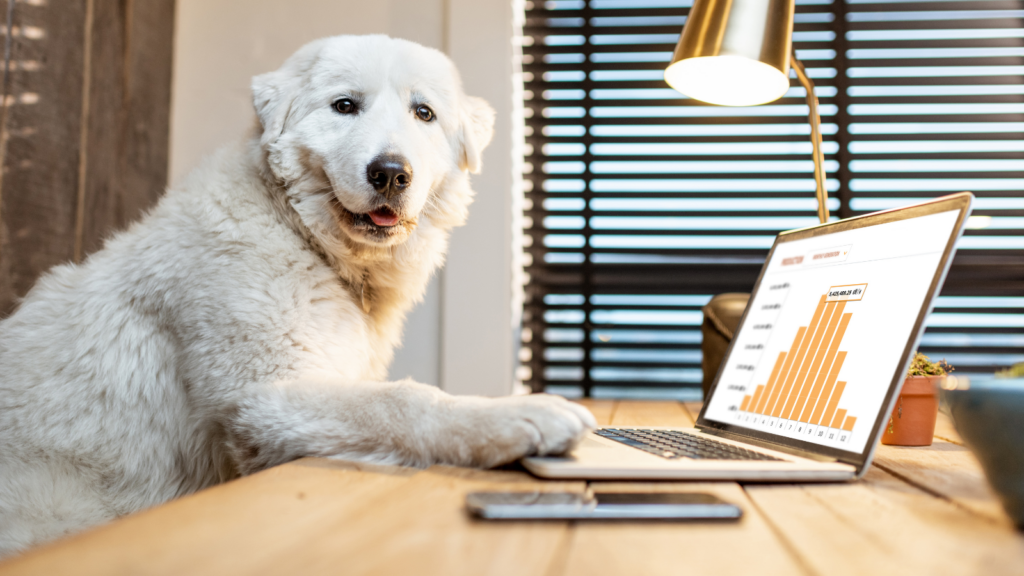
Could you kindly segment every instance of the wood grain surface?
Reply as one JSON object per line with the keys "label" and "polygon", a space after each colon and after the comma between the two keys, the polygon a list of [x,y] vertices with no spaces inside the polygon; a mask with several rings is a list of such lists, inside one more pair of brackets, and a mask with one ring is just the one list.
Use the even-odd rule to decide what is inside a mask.
{"label": "wood grain surface", "polygon": [[[738,522],[710,523],[649,522],[645,523],[577,523],[565,562],[556,573],[570,575],[637,574],[654,575],[687,573],[694,574],[738,575],[748,574],[752,566],[759,566],[758,574],[798,575],[801,569],[780,543],[765,520],[751,503],[739,484],[728,482],[702,483],[682,482],[592,482],[594,492],[708,492],[742,508],[745,516]],[[693,420],[682,404],[670,402],[619,401],[608,426],[693,426]],[[745,542],[744,547],[736,548],[735,542]]]}
{"label": "wood grain surface", "polygon": [[[1024,563],[1024,535],[1014,530],[993,498],[972,455],[960,445],[939,438],[931,448],[882,447],[878,463],[862,481],[833,484],[760,484],[669,482],[591,482],[593,491],[698,491],[712,493],[743,508],[744,516],[739,522],[709,523],[641,522],[485,522],[472,519],[463,508],[466,493],[479,490],[586,490],[586,483],[541,481],[517,468],[484,471],[436,466],[426,470],[367,465],[326,459],[304,459],[206,490],[0,563],[0,574],[197,574],[525,574],[542,576],[628,574],[807,574],[1020,574]],[[689,426],[699,412],[700,404],[603,400],[586,402],[602,425],[637,426]],[[957,439],[950,423],[941,421],[937,432],[949,439]]]}

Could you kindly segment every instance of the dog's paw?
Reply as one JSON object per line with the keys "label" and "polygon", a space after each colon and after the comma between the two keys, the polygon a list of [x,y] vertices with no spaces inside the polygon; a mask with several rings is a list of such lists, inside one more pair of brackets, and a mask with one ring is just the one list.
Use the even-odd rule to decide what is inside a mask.
{"label": "dog's paw", "polygon": [[597,427],[596,421],[591,413],[581,405],[570,402],[561,397],[544,394],[529,395],[496,399],[487,411],[485,424],[487,431],[481,431],[481,439],[488,439],[476,452],[477,465],[488,467],[511,462],[526,456],[563,454],[572,449],[589,431]]}

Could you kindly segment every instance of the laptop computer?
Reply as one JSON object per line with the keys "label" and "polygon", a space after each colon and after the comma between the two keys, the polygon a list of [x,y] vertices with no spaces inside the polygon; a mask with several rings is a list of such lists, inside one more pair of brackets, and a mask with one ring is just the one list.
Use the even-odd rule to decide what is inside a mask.
{"label": "laptop computer", "polygon": [[601,428],[590,434],[566,457],[526,457],[522,464],[534,474],[547,478],[620,479],[704,479],[760,481],[837,481],[858,478],[868,470],[880,434],[888,420],[934,300],[943,283],[972,205],[973,195],[965,192],[910,206],[781,233],[773,245],[694,428]]}

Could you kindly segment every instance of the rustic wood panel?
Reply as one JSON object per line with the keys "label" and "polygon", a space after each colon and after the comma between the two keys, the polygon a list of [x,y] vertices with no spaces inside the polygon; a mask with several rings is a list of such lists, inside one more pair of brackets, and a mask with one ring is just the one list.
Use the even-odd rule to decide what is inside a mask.
{"label": "rustic wood panel", "polygon": [[10,40],[9,58],[4,61],[3,99],[0,109],[0,317],[8,315],[41,274],[54,265],[78,260],[100,247],[103,239],[135,218],[154,202],[166,185],[174,0],[71,0],[9,3],[1,0],[4,37]]}
{"label": "rustic wood panel", "polygon": [[0,185],[0,312],[5,314],[12,309],[16,299],[24,295],[42,272],[56,264],[72,260],[74,255],[84,63],[83,53],[84,23],[87,13],[85,0],[65,0],[59,7],[16,2],[11,6],[4,1],[5,30],[10,42],[10,58],[6,63],[2,117],[2,179]]}
{"label": "rustic wood panel", "polygon": [[95,0],[92,28],[92,47],[89,110],[87,118],[86,177],[81,235],[78,247],[79,256],[96,251],[110,234],[125,227],[157,201],[167,184],[168,164],[174,0]]}

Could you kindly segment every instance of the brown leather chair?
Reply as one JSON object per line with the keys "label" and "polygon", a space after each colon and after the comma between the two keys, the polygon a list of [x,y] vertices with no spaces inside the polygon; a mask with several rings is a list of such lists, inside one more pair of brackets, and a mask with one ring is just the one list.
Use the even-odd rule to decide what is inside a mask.
{"label": "brown leather chair", "polygon": [[703,395],[706,400],[710,388],[716,376],[723,358],[749,300],[751,294],[743,293],[724,293],[713,297],[703,308],[704,317],[702,327],[702,364],[703,378],[702,385]]}

